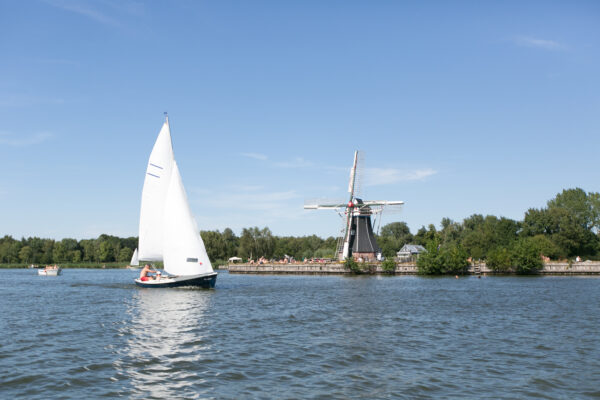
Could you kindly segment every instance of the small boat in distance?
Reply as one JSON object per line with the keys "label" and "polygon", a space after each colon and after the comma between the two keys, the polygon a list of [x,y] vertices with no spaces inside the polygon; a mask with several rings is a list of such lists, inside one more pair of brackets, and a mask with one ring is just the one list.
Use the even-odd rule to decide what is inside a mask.
{"label": "small boat in distance", "polygon": [[174,157],[168,117],[167,116],[155,143],[149,158],[142,194],[139,229],[138,260],[148,262],[163,262],[165,274],[159,274],[155,277],[139,278],[134,280],[138,286],[159,288],[166,287],[192,286],[206,288],[214,288],[217,274],[212,267],[195,220],[191,212],[177,164]]}
{"label": "small boat in distance", "polygon": [[42,268],[38,269],[38,275],[43,276],[57,276],[61,274],[62,268],[56,265],[52,266],[48,265],[44,268]]}

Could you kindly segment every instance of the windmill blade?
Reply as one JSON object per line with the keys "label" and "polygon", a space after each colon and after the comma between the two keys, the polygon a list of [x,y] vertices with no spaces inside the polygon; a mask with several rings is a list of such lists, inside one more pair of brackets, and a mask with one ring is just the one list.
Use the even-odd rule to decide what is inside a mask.
{"label": "windmill blade", "polygon": [[315,199],[306,200],[304,205],[304,209],[332,209],[343,208],[347,206],[347,203],[343,201],[337,200]]}
{"label": "windmill blade", "polygon": [[369,206],[386,206],[399,205],[403,205],[405,201],[363,201],[363,204]]}
{"label": "windmill blade", "polygon": [[355,197],[360,197],[362,194],[362,188],[364,165],[364,154],[362,151],[356,150],[354,156],[353,165],[350,172],[350,178],[348,191],[350,194],[350,201]]}
{"label": "windmill blade", "polygon": [[321,204],[308,205],[304,205],[304,209],[333,209],[346,207],[347,205],[346,203],[342,203],[340,204],[329,204],[325,205]]}
{"label": "windmill blade", "polygon": [[348,192],[350,193],[350,199],[351,201],[354,195],[354,190],[356,174],[358,151],[355,151],[353,165],[350,172],[350,176]]}

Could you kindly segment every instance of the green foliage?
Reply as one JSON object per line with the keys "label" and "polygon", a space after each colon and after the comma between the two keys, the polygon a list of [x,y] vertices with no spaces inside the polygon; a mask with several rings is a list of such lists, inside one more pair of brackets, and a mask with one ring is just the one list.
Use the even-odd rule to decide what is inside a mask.
{"label": "green foliage", "polygon": [[537,235],[528,238],[536,248],[540,256],[545,256],[551,259],[556,259],[563,258],[564,254],[561,249],[556,243],[552,241],[551,237],[543,235]]}
{"label": "green foliage", "polygon": [[558,209],[566,210],[572,217],[577,224],[588,230],[595,228],[600,228],[600,203],[599,205],[600,195],[597,193],[587,193],[583,190],[579,188],[563,190],[562,193],[557,194],[555,198],[549,201],[547,205],[549,210]]}
{"label": "green foliage", "polygon": [[418,273],[424,275],[431,275],[442,274],[443,268],[443,261],[441,255],[440,248],[441,246],[438,240],[432,240],[425,245],[426,252],[422,253],[417,260]]}
{"label": "green foliage", "polygon": [[410,232],[409,228],[405,222],[394,222],[385,225],[381,228],[381,232],[377,239],[377,241],[381,249],[383,256],[388,257],[394,257],[399,249],[404,245],[413,242],[413,236]]}
{"label": "green foliage", "polygon": [[240,237],[239,252],[240,257],[248,259],[253,258],[257,259],[262,256],[270,259],[273,255],[275,247],[275,240],[271,232],[267,227],[260,229],[257,226],[252,228],[244,228]]}
{"label": "green foliage", "polygon": [[553,199],[548,202],[548,207],[543,209],[531,209],[526,212],[523,224],[522,237],[538,236],[542,235],[548,238],[556,247],[545,249],[561,258],[573,257],[577,255],[584,256],[593,256],[598,253],[600,241],[596,233],[600,225],[599,217],[600,213],[600,193],[587,193],[580,189],[568,189],[560,193]]}
{"label": "green foliage", "polygon": [[416,235],[414,237],[414,241],[415,243],[423,246],[427,246],[427,244],[433,241],[441,241],[440,233],[438,232],[433,224],[430,224],[427,230],[424,226],[420,228]]}
{"label": "green foliage", "polygon": [[332,247],[321,247],[316,250],[312,255],[313,256],[306,256],[306,258],[313,258],[311,257],[320,258],[327,258],[331,259],[335,258],[335,245]]}
{"label": "green foliage", "polygon": [[128,238],[124,239],[108,235],[102,235],[96,239],[89,239],[77,241],[76,239],[67,238],[57,241],[33,237],[17,240],[8,235],[0,239],[0,263],[42,264],[51,264],[58,263],[62,265],[73,264],[100,263],[129,261],[134,249],[137,245],[137,238]]}
{"label": "green foliage", "polygon": [[488,252],[498,247],[503,246],[507,247],[516,241],[520,227],[519,222],[505,218],[498,218],[494,216],[489,216],[484,217],[476,213],[464,220],[462,238],[461,244],[470,256],[474,259],[482,259],[486,258]]}
{"label": "green foliage", "polygon": [[348,257],[344,262],[344,267],[348,270],[349,270],[353,273],[357,274],[361,274],[364,272],[361,265],[357,262],[351,257]]}
{"label": "green foliage", "polygon": [[539,250],[536,246],[534,241],[529,238],[525,238],[518,241],[514,248],[512,258],[515,269],[516,272],[522,274],[530,274],[535,273],[542,268],[543,264],[541,259]]}
{"label": "green foliage", "polygon": [[381,266],[384,272],[388,273],[392,273],[395,272],[396,266],[396,262],[392,259],[385,259],[381,264]]}
{"label": "green foliage", "polygon": [[487,257],[486,264],[491,269],[496,272],[510,272],[512,265],[512,253],[508,248],[504,247],[499,247],[489,252]]}
{"label": "green foliage", "polygon": [[465,274],[469,265],[467,252],[463,249],[461,245],[457,244],[458,245],[446,245],[442,247],[442,255],[445,268],[443,272],[445,274]]}
{"label": "green foliage", "polygon": [[[129,262],[133,256],[133,252],[130,248],[126,247],[125,247],[120,250],[119,254],[118,259],[117,261],[122,262]],[[76,257],[73,257],[73,262],[77,262],[74,258]]]}
{"label": "green foliage", "polygon": [[30,263],[32,259],[33,255],[33,251],[31,247],[26,245],[20,249],[19,254],[19,258],[21,262],[26,263]]}
{"label": "green foliage", "polygon": [[458,244],[453,244],[441,245],[439,240],[431,240],[426,247],[427,251],[419,256],[417,263],[418,273],[425,275],[465,274],[468,266],[467,255],[466,251]]}

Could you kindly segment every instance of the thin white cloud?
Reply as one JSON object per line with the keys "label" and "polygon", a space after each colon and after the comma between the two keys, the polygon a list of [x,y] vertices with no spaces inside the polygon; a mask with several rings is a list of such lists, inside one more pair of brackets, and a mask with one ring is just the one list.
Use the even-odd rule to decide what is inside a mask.
{"label": "thin white cloud", "polygon": [[438,172],[430,168],[411,170],[404,170],[392,168],[368,168],[365,170],[364,183],[367,186],[372,186],[390,184],[408,181],[417,181],[422,180],[437,173]]}
{"label": "thin white cloud", "polygon": [[269,159],[268,158],[266,155],[258,153],[240,153],[242,156],[255,159],[264,161],[265,160]]}
{"label": "thin white cloud", "polygon": [[275,166],[283,168],[303,168],[315,166],[313,162],[308,161],[301,157],[294,157],[296,158],[286,161],[282,162],[278,162],[274,164]]}
{"label": "thin white cloud", "polygon": [[514,41],[517,45],[527,47],[538,48],[548,50],[563,50],[567,47],[557,41],[530,37],[532,36],[518,36],[514,38]]}
{"label": "thin white cloud", "polygon": [[192,207],[197,208],[198,213],[197,220],[201,229],[222,229],[228,227],[241,232],[242,227],[257,226],[274,226],[285,221],[298,221],[304,218],[301,196],[295,190],[277,191],[267,191],[260,187],[229,186],[209,191],[202,189],[194,188],[190,189],[190,199]]}
{"label": "thin white cloud", "polygon": [[0,132],[0,145],[4,145],[14,147],[25,147],[33,145],[37,145],[42,143],[53,137],[54,135],[48,132],[41,132],[28,136],[17,137],[13,134],[6,132]]}
{"label": "thin white cloud", "polygon": [[[311,167],[315,165],[313,162],[308,161],[301,157],[294,157],[296,158],[291,158],[285,161],[275,162],[270,162],[269,165],[279,168],[302,168]],[[267,155],[259,153],[247,152],[249,153],[240,153],[240,155],[245,157],[254,159],[262,161],[266,161],[269,159]]]}
{"label": "thin white cloud", "polygon": [[46,3],[54,7],[75,13],[89,18],[103,24],[118,26],[120,23],[115,19],[93,7],[88,3],[80,1],[62,0],[45,0]]}
{"label": "thin white cloud", "polygon": [[300,197],[296,191],[292,190],[277,192],[268,192],[255,187],[239,187],[237,188],[225,188],[219,191],[212,191],[210,195],[200,190],[191,190],[195,198],[198,194],[198,203],[208,206],[218,208],[226,208],[238,210],[267,211],[274,211],[288,206],[290,200],[299,199]]}
{"label": "thin white cloud", "polygon": [[[120,20],[129,16],[140,17],[144,15],[145,9],[144,4],[140,2],[123,0],[115,1],[106,0],[102,1],[68,0],[43,0],[50,6],[80,15],[105,25],[116,26],[122,27],[123,25]],[[116,13],[120,18],[115,17]]]}
{"label": "thin white cloud", "polygon": [[64,99],[48,97],[36,95],[20,94],[8,94],[0,97],[0,107],[27,107],[37,105],[60,105],[64,103]]}
{"label": "thin white cloud", "polygon": [[231,190],[241,191],[240,190],[245,192],[256,191],[264,190],[264,187],[259,185],[239,185],[241,186],[231,187]]}

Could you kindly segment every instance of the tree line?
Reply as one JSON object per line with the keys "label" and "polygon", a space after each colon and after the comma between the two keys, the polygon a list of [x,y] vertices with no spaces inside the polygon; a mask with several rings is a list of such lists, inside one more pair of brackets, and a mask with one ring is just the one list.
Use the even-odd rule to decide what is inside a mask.
{"label": "tree line", "polygon": [[[138,242],[138,237],[121,238],[114,236],[103,234],[95,239],[78,240],[71,238],[56,240],[31,237],[18,240],[8,235],[0,238],[0,264],[30,264],[81,263],[129,263]],[[262,257],[279,259],[289,256],[297,259],[310,258],[334,258],[337,239],[332,237],[323,239],[315,235],[302,237],[278,236],[273,235],[269,228],[243,228],[241,236],[237,236],[230,228],[221,231],[201,231],[200,233],[211,261],[219,265],[226,262],[229,257],[236,256],[247,259]]]}
{"label": "tree line", "polygon": [[452,273],[463,273],[468,263],[468,258],[485,261],[489,267],[498,272],[532,273],[541,268],[545,259],[572,259],[578,256],[583,259],[598,259],[600,254],[600,194],[594,192],[586,193],[582,188],[564,190],[548,201],[546,207],[538,209],[532,208],[526,212],[522,221],[518,221],[502,217],[475,214],[458,223],[446,218],[441,221],[441,230],[430,224],[427,229],[423,226],[413,238],[415,243],[426,246],[428,252],[416,262],[420,272],[427,274]]}
{"label": "tree line", "polygon": [[[548,201],[546,207],[528,209],[522,221],[488,215],[473,214],[459,223],[447,218],[442,219],[438,229],[433,223],[427,227],[423,226],[413,235],[405,222],[395,222],[383,226],[377,239],[383,255],[389,259],[405,244],[411,243],[423,245],[428,249],[427,253],[420,257],[418,265],[422,273],[457,273],[464,271],[469,259],[486,261],[489,266],[498,271],[530,272],[540,267],[542,256],[552,259],[567,259],[577,256],[584,258],[597,259],[600,255],[600,194],[578,188],[564,190]],[[129,262],[138,241],[137,237],[121,238],[104,234],[95,239],[78,240],[69,238],[56,240],[33,237],[17,240],[8,235],[0,239],[0,264],[29,264]],[[249,259],[263,256],[269,259],[279,259],[290,256],[300,260],[306,258],[335,258],[337,238],[331,237],[324,239],[315,235],[299,237],[273,235],[269,228],[252,227],[243,229],[239,237],[230,229],[200,232],[211,261],[218,265],[233,256]]]}

